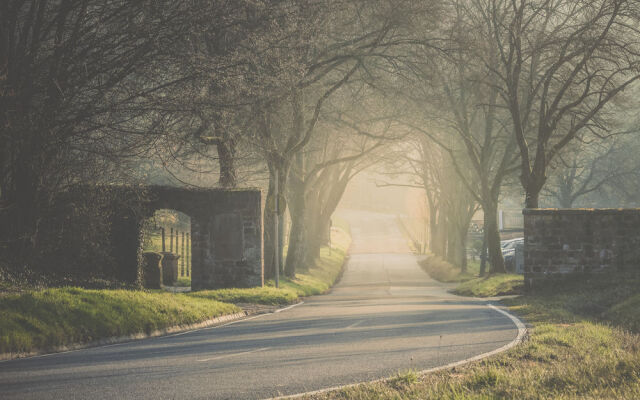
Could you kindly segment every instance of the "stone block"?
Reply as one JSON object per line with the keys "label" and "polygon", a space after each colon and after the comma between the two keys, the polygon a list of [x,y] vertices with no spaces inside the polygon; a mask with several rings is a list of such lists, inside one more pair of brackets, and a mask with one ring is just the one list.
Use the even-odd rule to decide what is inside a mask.
{"label": "stone block", "polygon": [[176,284],[178,278],[179,266],[178,262],[180,257],[179,255],[169,252],[161,252],[162,258],[161,264],[162,266],[162,280],[164,285],[168,286],[172,286]]}
{"label": "stone block", "polygon": [[143,267],[144,287],[150,289],[158,289],[162,288],[162,268],[161,261],[163,257],[162,254],[154,252],[144,252],[143,255]]}

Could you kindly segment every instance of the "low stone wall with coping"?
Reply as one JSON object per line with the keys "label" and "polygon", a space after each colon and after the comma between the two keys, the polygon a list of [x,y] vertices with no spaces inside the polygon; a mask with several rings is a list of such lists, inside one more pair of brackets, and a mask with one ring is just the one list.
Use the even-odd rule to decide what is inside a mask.
{"label": "low stone wall with coping", "polygon": [[583,274],[610,273],[632,269],[640,269],[640,209],[524,209],[524,263],[525,285],[529,289],[539,285],[546,279],[562,277],[568,274]]}

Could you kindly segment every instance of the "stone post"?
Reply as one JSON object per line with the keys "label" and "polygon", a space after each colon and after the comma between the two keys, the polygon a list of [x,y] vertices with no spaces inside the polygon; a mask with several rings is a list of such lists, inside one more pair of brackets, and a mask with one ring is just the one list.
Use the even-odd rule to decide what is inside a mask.
{"label": "stone post", "polygon": [[169,286],[174,286],[178,278],[178,264],[179,256],[170,252],[162,252],[162,276],[163,284]]}
{"label": "stone post", "polygon": [[153,252],[144,252],[143,255],[144,262],[143,267],[144,287],[150,289],[162,289],[162,268],[161,261],[163,256],[159,253]]}

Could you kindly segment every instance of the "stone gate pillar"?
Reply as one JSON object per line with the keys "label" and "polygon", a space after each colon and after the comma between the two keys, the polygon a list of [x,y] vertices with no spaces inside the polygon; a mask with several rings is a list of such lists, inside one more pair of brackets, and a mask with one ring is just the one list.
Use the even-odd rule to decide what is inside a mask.
{"label": "stone gate pillar", "polygon": [[261,194],[259,190],[245,190],[243,191],[217,191],[208,193],[210,200],[206,212],[191,216],[192,238],[192,289],[197,290],[236,287],[263,286]]}

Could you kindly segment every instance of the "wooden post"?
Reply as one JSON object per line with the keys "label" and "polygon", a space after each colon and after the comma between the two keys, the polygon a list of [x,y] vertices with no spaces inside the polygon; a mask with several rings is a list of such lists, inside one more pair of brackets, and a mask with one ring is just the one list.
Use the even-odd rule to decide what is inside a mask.
{"label": "wooden post", "polygon": [[181,248],[182,256],[182,273],[183,277],[185,274],[185,232],[182,232],[181,239],[182,237],[182,244]]}
{"label": "wooden post", "polygon": [[175,236],[175,252],[178,256],[179,254],[179,233],[176,227]]}
{"label": "wooden post", "polygon": [[173,231],[173,227],[170,228],[169,243],[170,247],[169,248],[169,252],[173,253],[173,236],[174,238]]}
{"label": "wooden post", "polygon": [[166,251],[165,240],[165,228],[163,227],[161,227],[161,231],[162,245],[162,252],[164,253]]}

